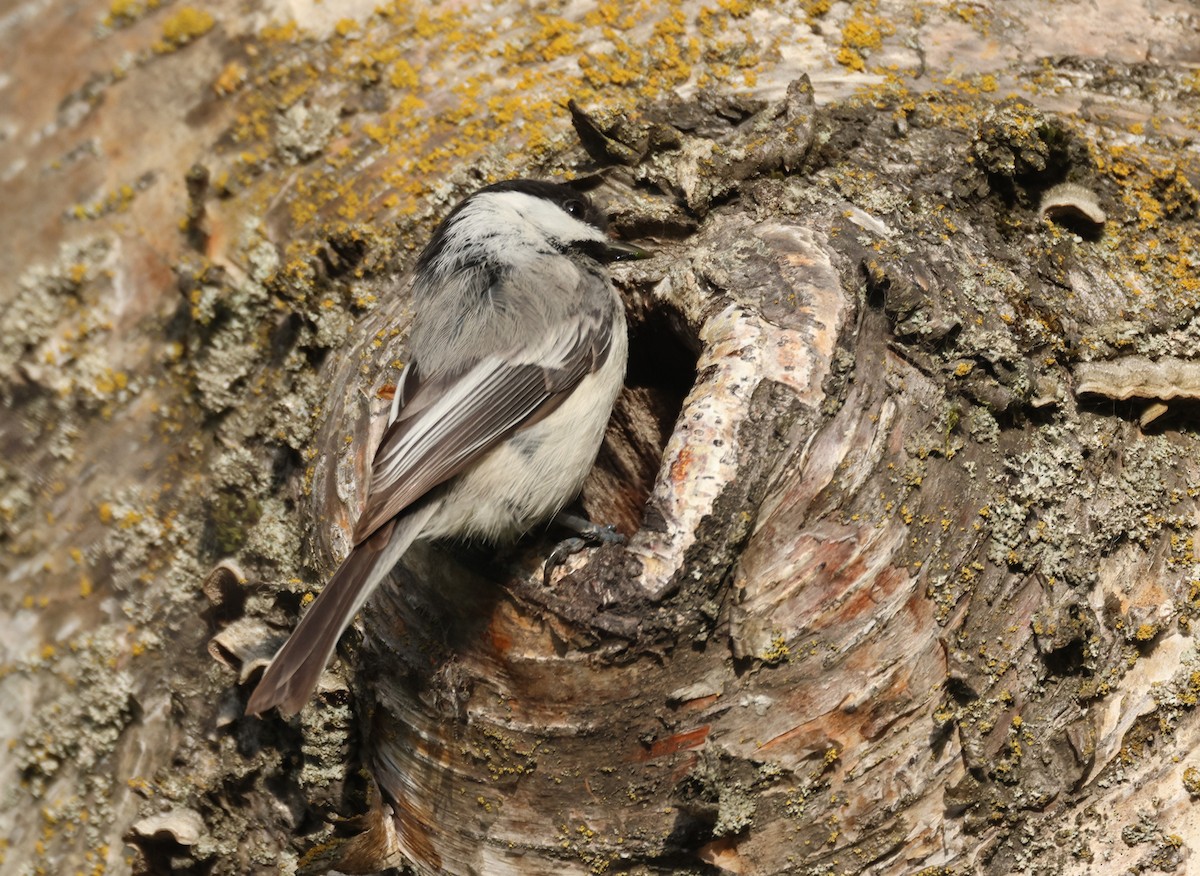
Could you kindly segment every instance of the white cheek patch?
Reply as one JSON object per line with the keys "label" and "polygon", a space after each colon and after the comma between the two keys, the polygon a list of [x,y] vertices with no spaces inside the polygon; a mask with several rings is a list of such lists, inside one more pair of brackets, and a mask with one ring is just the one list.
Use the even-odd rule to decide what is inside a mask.
{"label": "white cheek patch", "polygon": [[458,222],[464,235],[493,233],[499,229],[505,229],[513,241],[521,240],[534,245],[550,240],[568,244],[579,241],[607,241],[607,235],[599,229],[569,214],[556,204],[545,199],[522,192],[487,192],[476,197],[479,208],[466,210]]}

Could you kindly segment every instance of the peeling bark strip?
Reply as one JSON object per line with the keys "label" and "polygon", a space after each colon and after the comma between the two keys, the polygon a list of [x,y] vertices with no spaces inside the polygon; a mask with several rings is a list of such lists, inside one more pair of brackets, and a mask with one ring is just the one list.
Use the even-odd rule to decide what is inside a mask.
{"label": "peeling bark strip", "polygon": [[1120,400],[1135,398],[1162,400],[1183,399],[1200,399],[1200,361],[1170,357],[1154,360],[1141,356],[1131,356],[1107,361],[1079,363],[1074,370],[1077,396],[1094,395]]}
{"label": "peeling bark strip", "polygon": [[655,297],[669,302],[695,324],[704,347],[696,368],[700,376],[685,405],[666,449],[658,482],[649,503],[655,523],[639,532],[628,550],[644,564],[640,584],[653,601],[677,587],[685,569],[680,565],[699,536],[701,520],[713,512],[719,495],[740,474],[736,431],[747,416],[756,385],[767,379],[791,388],[800,404],[814,413],[824,396],[822,390],[847,304],[828,254],[810,231],[772,222],[756,226],[726,220],[714,223],[697,242],[698,254],[693,267],[668,274],[654,291]]}

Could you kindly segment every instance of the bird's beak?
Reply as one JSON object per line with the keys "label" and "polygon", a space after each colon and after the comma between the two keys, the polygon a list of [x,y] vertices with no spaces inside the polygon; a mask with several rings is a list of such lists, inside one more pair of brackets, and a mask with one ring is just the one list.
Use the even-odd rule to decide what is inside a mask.
{"label": "bird's beak", "polygon": [[606,245],[606,255],[609,261],[625,261],[645,259],[652,257],[653,253],[627,243],[610,240]]}

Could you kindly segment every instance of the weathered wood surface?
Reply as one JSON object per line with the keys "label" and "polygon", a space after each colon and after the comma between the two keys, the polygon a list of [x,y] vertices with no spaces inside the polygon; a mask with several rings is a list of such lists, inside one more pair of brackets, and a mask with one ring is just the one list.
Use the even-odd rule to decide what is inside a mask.
{"label": "weathered wood surface", "polygon": [[[411,863],[421,872],[486,873],[1100,872],[1185,870],[1196,846],[1200,670],[1191,630],[1200,594],[1195,534],[1200,476],[1192,375],[1200,350],[1198,252],[1200,86],[1194,5],[1146,0],[978,5],[798,2],[527,7],[304,5],[11,4],[1,15],[0,158],[1,599],[3,872],[263,872]],[[654,242],[657,258],[619,272],[634,331],[630,380],[583,505],[632,536],[629,546],[579,558],[544,588],[539,572],[552,535],[501,553],[429,549],[373,607],[313,705],[291,723],[241,717],[247,684],[341,550],[361,486],[363,443],[345,442],[386,405],[394,356],[376,341],[404,335],[404,265],[447,206],[486,178],[537,174],[593,176],[621,234]],[[1094,193],[1105,216],[1043,206],[1043,195],[1065,181]]]}

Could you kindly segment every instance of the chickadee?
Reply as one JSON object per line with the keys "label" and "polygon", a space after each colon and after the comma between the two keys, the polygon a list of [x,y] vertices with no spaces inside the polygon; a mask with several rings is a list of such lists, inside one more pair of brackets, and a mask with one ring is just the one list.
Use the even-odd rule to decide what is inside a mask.
{"label": "chickadee", "polygon": [[609,239],[604,218],[585,196],[563,184],[520,179],[487,186],[465,199],[444,219],[417,261],[413,290],[416,312],[409,340],[409,361],[398,380],[388,426],[375,453],[366,501],[353,533],[353,547],[265,671],[245,710],[255,716],[277,705],[285,716],[298,712],[310,696],[345,627],[414,541],[463,536],[494,541],[515,537],[556,514],[578,492],[596,456],[626,369],[627,341],[625,311],[604,266],[612,261],[646,257],[644,250]]}

